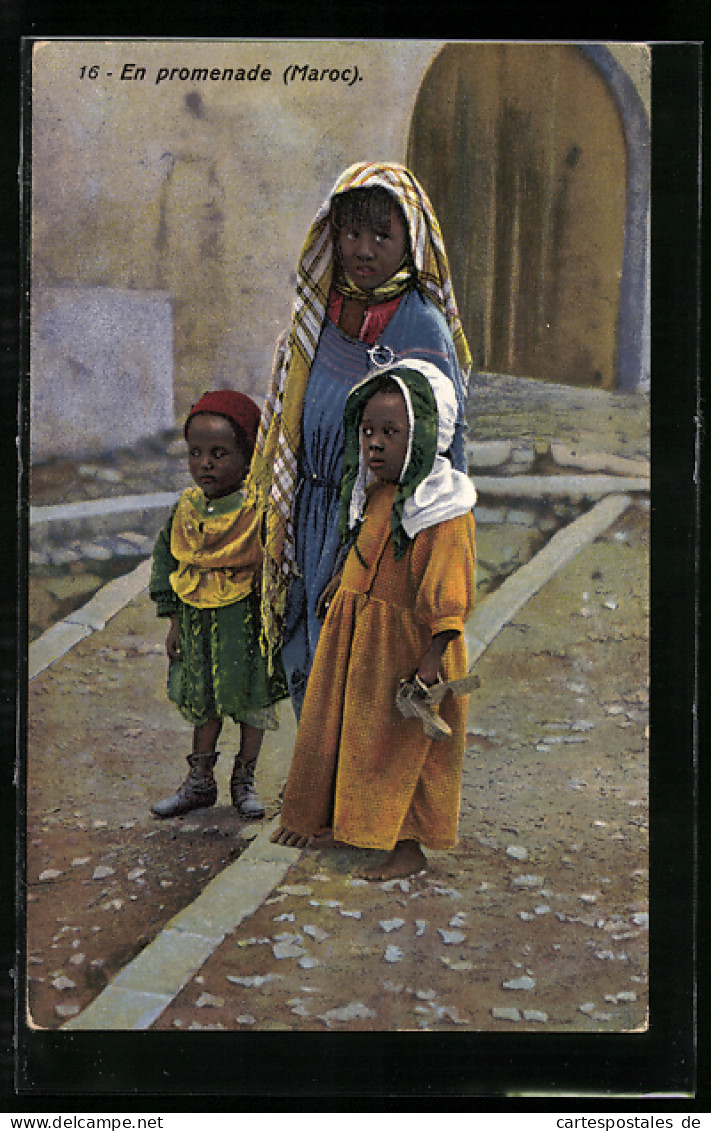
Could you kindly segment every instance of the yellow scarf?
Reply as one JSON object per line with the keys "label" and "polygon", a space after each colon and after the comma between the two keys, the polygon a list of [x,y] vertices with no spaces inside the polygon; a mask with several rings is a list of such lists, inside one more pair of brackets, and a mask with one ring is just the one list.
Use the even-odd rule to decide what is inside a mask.
{"label": "yellow scarf", "polygon": [[410,257],[406,256],[392,276],[382,284],[367,291],[354,282],[343,269],[336,271],[334,286],[337,292],[346,298],[354,298],[364,302],[368,305],[385,303],[405,293],[413,283],[416,276]]}
{"label": "yellow scarf", "polygon": [[249,592],[254,574],[262,559],[257,515],[253,507],[247,505],[241,491],[210,502],[198,487],[186,489],[178,502],[171,528],[171,551],[179,564],[170,577],[171,586],[179,598],[187,604],[200,608],[215,608],[231,604],[241,599]]}
{"label": "yellow scarf", "polygon": [[288,589],[295,572],[295,548],[291,509],[297,481],[303,403],[313,361],[326,314],[328,297],[334,274],[334,255],[329,217],[332,198],[335,194],[357,188],[386,187],[398,201],[405,213],[417,286],[431,298],[448,323],[465,385],[469,375],[471,358],[452,288],[449,266],[441,231],[429,199],[415,177],[405,167],[396,164],[358,163],[346,169],[317,213],[302,250],[297,269],[296,297],[291,325],[277,343],[271,388],[265,401],[246,491],[263,523],[264,555],[261,613],[263,642],[269,658],[279,645]]}

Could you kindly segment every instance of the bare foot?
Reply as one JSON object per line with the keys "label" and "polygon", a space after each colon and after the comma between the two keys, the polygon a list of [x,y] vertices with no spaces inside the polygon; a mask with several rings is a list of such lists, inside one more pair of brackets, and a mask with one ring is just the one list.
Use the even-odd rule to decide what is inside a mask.
{"label": "bare foot", "polygon": [[303,848],[309,844],[310,837],[279,826],[270,837],[270,842],[290,847]]}
{"label": "bare foot", "polygon": [[316,833],[309,837],[308,844],[309,848],[322,849],[330,849],[341,846],[341,842],[335,841],[332,828],[325,827],[321,829]]}
{"label": "bare foot", "polygon": [[416,874],[426,869],[428,860],[417,842],[412,840],[403,840],[398,842],[381,864],[369,866],[358,873],[361,878],[371,881],[386,881],[397,878],[402,878]]}

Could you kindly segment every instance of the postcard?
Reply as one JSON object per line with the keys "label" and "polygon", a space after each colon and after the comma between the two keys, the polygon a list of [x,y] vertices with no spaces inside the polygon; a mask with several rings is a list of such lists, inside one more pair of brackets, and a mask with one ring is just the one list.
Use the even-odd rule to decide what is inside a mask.
{"label": "postcard", "polygon": [[[650,694],[651,354],[652,46],[642,43],[397,40],[36,39],[26,42],[26,68],[29,478],[28,645],[21,1028],[27,1045],[48,1039],[59,1062],[78,1041],[153,1034],[199,1046],[229,1032],[241,1047],[290,1034],[347,1048],[355,1033],[418,1041],[622,1041],[633,1062],[655,1026],[650,958]],[[395,474],[366,453],[373,404],[403,413],[404,447]],[[232,525],[252,507],[259,571]],[[343,475],[353,457],[367,502]],[[167,1090],[181,1086],[180,1052]],[[412,677],[408,702],[394,695]]]}

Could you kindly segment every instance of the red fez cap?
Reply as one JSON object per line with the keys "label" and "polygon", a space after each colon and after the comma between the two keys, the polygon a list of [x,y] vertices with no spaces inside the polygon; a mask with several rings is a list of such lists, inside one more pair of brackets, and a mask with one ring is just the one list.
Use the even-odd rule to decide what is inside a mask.
{"label": "red fez cap", "polygon": [[256,403],[247,395],[231,389],[223,389],[205,393],[191,408],[186,420],[184,431],[186,435],[189,422],[196,414],[207,413],[223,416],[237,424],[244,432],[252,448],[255,444],[261,413]]}

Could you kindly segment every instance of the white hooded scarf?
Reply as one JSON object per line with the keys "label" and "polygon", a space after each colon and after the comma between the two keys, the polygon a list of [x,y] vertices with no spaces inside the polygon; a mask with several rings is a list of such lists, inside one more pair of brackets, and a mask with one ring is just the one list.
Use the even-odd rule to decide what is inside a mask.
{"label": "white hooded scarf", "polygon": [[[406,385],[393,370],[404,368],[416,371],[426,378],[433,392],[438,414],[437,451],[431,471],[404,504],[402,516],[402,525],[408,537],[413,539],[421,530],[470,512],[476,503],[477,495],[473,481],[464,473],[454,469],[445,454],[449,449],[453,439],[458,410],[455,392],[451,380],[433,364],[424,360],[409,359],[399,361],[391,367],[380,372],[389,374],[399,386],[406,404],[409,426],[408,446],[400,479],[405,475],[410,459],[414,416],[410,393]],[[365,467],[361,451],[358,477],[351,497],[349,520],[352,529],[361,518],[365,501],[365,488],[376,478]],[[366,380],[372,379],[372,372]]]}

